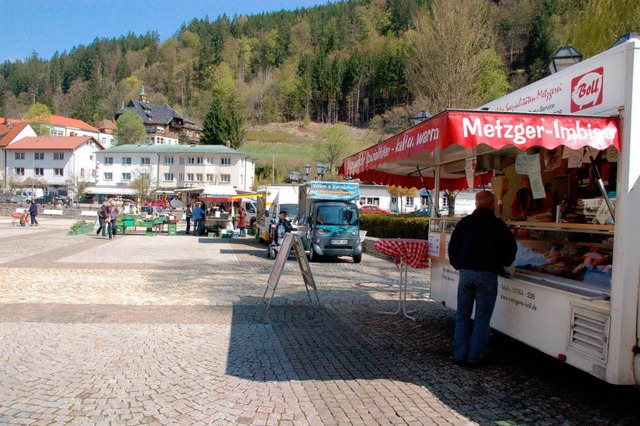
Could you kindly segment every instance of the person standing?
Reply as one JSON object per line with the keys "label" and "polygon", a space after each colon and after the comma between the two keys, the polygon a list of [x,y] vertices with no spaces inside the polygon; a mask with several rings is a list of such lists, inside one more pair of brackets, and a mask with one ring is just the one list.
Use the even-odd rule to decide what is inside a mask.
{"label": "person standing", "polygon": [[[497,275],[502,272],[504,267],[513,264],[517,249],[515,238],[505,223],[494,215],[495,201],[494,195],[489,190],[476,193],[476,208],[472,214],[461,219],[454,229],[448,246],[449,262],[459,273],[454,340],[454,363],[461,365],[478,366],[484,361],[488,346],[490,334],[490,322],[496,302],[498,285]],[[471,316],[475,303],[475,318],[472,324]]]}
{"label": "person standing", "polygon": [[204,226],[204,211],[201,207],[200,204],[196,204],[192,211],[193,218],[194,224],[194,235],[198,236],[202,235],[203,230]]}
{"label": "person standing", "polygon": [[246,235],[247,219],[247,215],[246,211],[244,207],[240,206],[238,210],[238,227],[240,231],[239,234],[240,237],[245,237]]}
{"label": "person standing", "polygon": [[117,220],[120,213],[115,201],[111,200],[110,205],[111,207],[110,212],[108,233],[109,235],[109,239],[115,238],[117,229]]}
{"label": "person standing", "polygon": [[188,203],[186,209],[185,213],[186,219],[186,230],[185,234],[190,234],[192,215],[193,217],[191,205],[192,204]]}
{"label": "person standing", "polygon": [[107,221],[110,221],[110,217],[111,213],[110,209],[111,205],[107,202],[104,202],[101,206],[100,210],[98,212],[99,227],[96,232],[96,236],[102,233],[103,238],[106,236],[107,226]]}
{"label": "person standing", "polygon": [[29,211],[31,223],[31,226],[38,226],[37,216],[38,214],[38,209],[37,204],[33,198],[29,207]]}

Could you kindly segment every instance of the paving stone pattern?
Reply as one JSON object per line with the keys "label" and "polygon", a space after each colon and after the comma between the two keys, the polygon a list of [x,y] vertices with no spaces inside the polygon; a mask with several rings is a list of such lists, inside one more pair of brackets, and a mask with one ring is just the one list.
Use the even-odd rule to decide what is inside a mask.
{"label": "paving stone pattern", "polygon": [[416,309],[417,321],[378,313],[396,308],[399,272],[389,260],[365,254],[360,265],[346,259],[311,264],[321,304],[310,303],[295,259],[287,262],[270,309],[260,303],[274,262],[266,257],[266,248],[251,238],[224,240],[187,235],[167,236],[124,235],[111,241],[92,234],[66,236],[72,220],[41,218],[39,227],[12,227],[7,217],[0,220],[0,424],[33,424],[336,425],[521,425],[640,424],[639,388],[611,386],[499,334],[493,335],[489,366],[470,370],[451,364],[453,312],[429,299],[429,274],[426,270],[410,271],[409,306]]}

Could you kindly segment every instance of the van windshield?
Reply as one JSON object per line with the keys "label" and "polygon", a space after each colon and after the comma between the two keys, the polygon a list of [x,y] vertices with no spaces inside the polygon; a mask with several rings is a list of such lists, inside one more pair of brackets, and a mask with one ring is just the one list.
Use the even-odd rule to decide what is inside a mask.
{"label": "van windshield", "polygon": [[298,205],[296,204],[280,204],[279,207],[279,212],[286,211],[287,215],[287,217],[293,218],[298,216]]}
{"label": "van windshield", "polygon": [[319,205],[317,208],[317,215],[316,220],[318,224],[323,225],[350,226],[358,225],[358,207],[354,204],[330,204],[328,205]]}

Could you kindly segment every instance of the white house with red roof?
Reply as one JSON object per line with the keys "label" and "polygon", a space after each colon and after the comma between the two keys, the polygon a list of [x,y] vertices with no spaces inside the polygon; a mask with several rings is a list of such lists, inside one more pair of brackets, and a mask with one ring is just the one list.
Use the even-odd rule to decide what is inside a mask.
{"label": "white house with red roof", "polygon": [[11,144],[25,137],[33,137],[37,135],[28,123],[20,122],[3,118],[0,118],[0,177],[4,189],[8,188],[6,176],[8,176],[7,171],[7,152],[5,148]]}
{"label": "white house with red roof", "polygon": [[32,177],[46,181],[49,186],[49,193],[57,193],[62,189],[67,189],[67,181],[72,180],[95,182],[97,173],[96,166],[96,153],[105,148],[92,136],[70,136],[50,137],[25,137],[12,143],[5,148],[7,175],[10,179],[21,180]]}

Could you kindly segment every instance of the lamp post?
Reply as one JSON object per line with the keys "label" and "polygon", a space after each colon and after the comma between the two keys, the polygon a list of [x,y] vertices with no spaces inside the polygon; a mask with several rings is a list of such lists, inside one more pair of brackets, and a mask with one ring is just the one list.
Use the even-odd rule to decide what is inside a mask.
{"label": "lamp post", "polygon": [[556,52],[552,58],[551,62],[549,66],[551,73],[555,73],[563,70],[582,61],[583,55],[571,46],[561,46]]}
{"label": "lamp post", "polygon": [[289,178],[292,182],[296,182],[300,180],[300,173],[297,171],[290,171],[289,174]]}
{"label": "lamp post", "polygon": [[415,126],[415,125],[419,124],[424,121],[431,117],[432,117],[432,115],[429,111],[425,110],[419,110],[415,115],[411,117],[412,124]]}
{"label": "lamp post", "polygon": [[328,166],[324,164],[320,163],[317,163],[316,166],[316,172],[318,176],[320,181],[322,181],[324,176],[328,170]]}
{"label": "lamp post", "polygon": [[309,164],[305,164],[303,167],[303,173],[304,181],[308,181],[311,169],[311,167]]}

